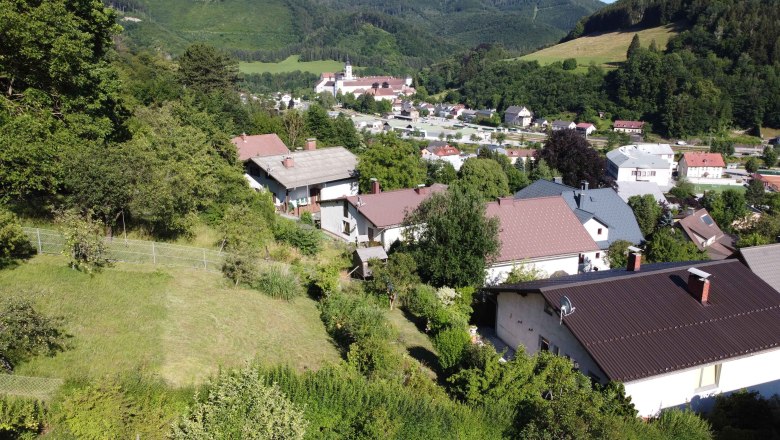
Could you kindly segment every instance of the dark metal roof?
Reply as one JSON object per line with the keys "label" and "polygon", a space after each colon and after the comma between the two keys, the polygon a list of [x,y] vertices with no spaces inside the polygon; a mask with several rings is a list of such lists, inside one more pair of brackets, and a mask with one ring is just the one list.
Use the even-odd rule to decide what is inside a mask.
{"label": "dark metal roof", "polygon": [[769,244],[769,245],[750,247],[740,249],[740,259],[757,275],[778,291],[780,291],[780,244]]}
{"label": "dark metal roof", "polygon": [[[576,312],[565,318],[563,322],[610,379],[627,382],[780,347],[780,294],[736,259],[726,261],[677,263],[664,267],[644,266],[639,272],[611,271],[491,288],[494,292],[539,293],[556,308],[565,294],[576,308]],[[704,306],[687,291],[687,284],[689,267],[696,267],[712,274],[708,305]]]}

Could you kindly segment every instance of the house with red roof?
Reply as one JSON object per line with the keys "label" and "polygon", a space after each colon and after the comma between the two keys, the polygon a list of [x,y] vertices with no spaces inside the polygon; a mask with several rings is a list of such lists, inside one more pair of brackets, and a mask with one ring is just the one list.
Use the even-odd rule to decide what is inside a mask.
{"label": "house with red roof", "polygon": [[616,120],[613,124],[613,131],[617,132],[621,132],[631,134],[642,134],[645,122],[641,121],[632,121]]}
{"label": "house with red roof", "polygon": [[402,224],[407,212],[414,211],[422,202],[433,194],[447,189],[447,185],[435,184],[429,187],[421,186],[416,188],[387,191],[381,191],[380,182],[373,180],[370,194],[353,195],[321,203],[320,212],[321,228],[329,233],[346,241],[356,243],[379,243],[387,251],[394,242],[403,240],[403,228]]}
{"label": "house with red roof", "polygon": [[254,157],[259,157],[286,154],[290,152],[288,148],[280,138],[275,134],[248,135],[243,133],[239,136],[235,137],[230,141],[236,146],[238,153],[238,158],[242,163]]}
{"label": "house with red roof", "polygon": [[540,271],[545,277],[579,273],[582,267],[582,262],[599,259],[602,251],[561,196],[553,196],[527,199],[501,198],[494,202],[488,203],[486,207],[486,216],[499,218],[499,238],[501,245],[500,254],[487,270],[486,283],[495,284],[502,282],[515,266],[522,264]]}
{"label": "house with red roof", "polygon": [[421,150],[421,157],[425,160],[431,161],[438,160],[444,161],[450,163],[454,167],[456,171],[460,169],[463,163],[460,150],[450,145],[444,141],[431,141],[428,146]]}
{"label": "house with red roof", "polygon": [[528,354],[546,351],[569,359],[574,367],[597,383],[622,382],[639,416],[652,417],[665,408],[689,406],[696,411],[708,411],[717,395],[744,389],[755,391],[768,398],[780,391],[780,293],[737,259],[707,262],[664,263],[641,265],[641,255],[631,253],[626,268],[486,288],[496,303],[496,335],[510,347],[523,347]]}
{"label": "house with red roof", "polygon": [[588,136],[594,132],[595,132],[597,128],[594,124],[586,122],[583,122],[576,124],[576,131],[586,136]]}
{"label": "house with red roof", "polygon": [[536,150],[532,149],[512,148],[505,148],[506,154],[510,161],[513,166],[519,159],[524,165],[529,161],[535,161],[535,154]]}
{"label": "house with red roof", "polygon": [[723,170],[725,163],[721,154],[717,153],[689,152],[684,154],[678,165],[678,176],[688,178],[709,178],[718,179],[722,178]]}
{"label": "house with red roof", "polygon": [[705,251],[711,260],[722,260],[730,257],[737,251],[736,238],[723,232],[706,209],[700,209],[679,220],[676,224],[684,233],[687,238],[695,244],[700,251]]}

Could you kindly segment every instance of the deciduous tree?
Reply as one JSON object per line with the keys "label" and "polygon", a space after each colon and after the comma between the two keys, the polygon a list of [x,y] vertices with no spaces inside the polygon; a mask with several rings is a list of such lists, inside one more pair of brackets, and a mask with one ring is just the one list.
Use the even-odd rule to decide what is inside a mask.
{"label": "deciduous tree", "polygon": [[537,151],[536,156],[537,160],[542,159],[551,167],[557,169],[561,174],[564,183],[570,186],[579,187],[581,181],[587,181],[593,189],[605,181],[605,161],[590,144],[574,130],[560,130],[552,133],[545,144],[543,149]]}

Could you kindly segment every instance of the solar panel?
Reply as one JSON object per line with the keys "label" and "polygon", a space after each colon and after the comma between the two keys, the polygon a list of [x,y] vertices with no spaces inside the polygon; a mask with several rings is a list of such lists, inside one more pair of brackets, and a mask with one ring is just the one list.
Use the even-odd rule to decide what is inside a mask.
{"label": "solar panel", "polygon": [[706,225],[711,226],[715,223],[714,222],[711,217],[707,214],[706,214],[702,216],[701,219]]}

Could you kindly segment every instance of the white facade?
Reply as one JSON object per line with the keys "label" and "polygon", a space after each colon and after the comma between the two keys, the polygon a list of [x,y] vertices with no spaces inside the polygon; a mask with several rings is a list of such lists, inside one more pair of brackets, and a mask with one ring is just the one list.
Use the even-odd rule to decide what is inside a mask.
{"label": "white facade", "polygon": [[[619,182],[651,182],[663,187],[670,186],[672,179],[672,173],[674,168],[673,153],[668,145],[660,144],[639,144],[622,146],[607,153],[607,170],[609,175]],[[658,148],[663,146],[667,148]]]}
{"label": "white facade", "polygon": [[723,167],[688,167],[684,159],[681,159],[678,165],[678,172],[679,176],[689,178],[701,178],[722,179]]}
{"label": "white facade", "polygon": [[496,333],[499,338],[512,348],[523,346],[529,355],[533,355],[543,348],[542,342],[546,341],[548,348],[552,353],[571,358],[577,368],[586,375],[591,375],[603,381],[606,376],[587,352],[565,325],[560,324],[560,316],[552,308],[546,307],[546,302],[541,294],[529,294],[525,296],[515,293],[508,293],[502,292],[497,295]]}
{"label": "white facade", "polygon": [[[330,200],[348,196],[357,195],[359,189],[357,179],[351,179],[293,188],[286,188],[274,179],[268,177],[266,173],[261,170],[259,175],[253,175],[249,177],[250,181],[254,181],[253,187],[259,187],[271,192],[273,196],[273,201],[276,206],[282,205],[286,202],[293,204],[293,207],[304,206],[321,201]],[[319,191],[319,198],[315,195]]]}
{"label": "white facade", "polygon": [[404,228],[400,225],[384,228],[377,227],[360,213],[355,206],[345,200],[335,200],[321,204],[321,228],[349,242],[365,243],[370,241],[379,242],[385,250],[389,249],[395,241],[402,241]]}
{"label": "white facade", "polygon": [[628,181],[651,182],[663,187],[669,186],[671,181],[671,170],[663,168],[647,169],[620,167],[613,168],[611,163],[608,167],[609,174],[617,181]]}
{"label": "white facade", "polygon": [[582,271],[584,262],[589,261],[598,270],[605,270],[609,269],[609,265],[606,259],[606,252],[602,251],[595,251],[578,254],[570,254],[546,257],[532,258],[519,261],[508,261],[495,263],[487,269],[485,281],[487,285],[496,285],[505,281],[510,272],[517,266],[522,265],[528,268],[533,268],[539,271],[542,278],[547,278],[557,272],[564,272],[570,275],[574,275]]}
{"label": "white facade", "polygon": [[755,390],[768,397],[774,394],[780,394],[780,349],[774,349],[739,358],[733,358],[720,363],[699,366],[695,368],[679,371],[673,373],[625,383],[626,394],[630,396],[641,417],[654,416],[660,409],[679,406],[691,403],[695,410],[710,410],[712,403],[711,397],[718,394],[730,392],[742,389]]}

